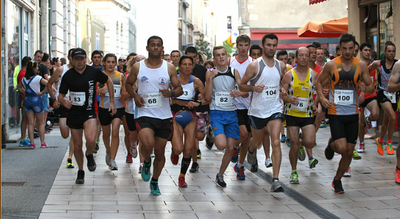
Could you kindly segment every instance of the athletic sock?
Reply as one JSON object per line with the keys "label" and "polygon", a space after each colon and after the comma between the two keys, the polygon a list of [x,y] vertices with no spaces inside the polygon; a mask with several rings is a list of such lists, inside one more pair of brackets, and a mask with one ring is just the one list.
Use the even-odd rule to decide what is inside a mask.
{"label": "athletic sock", "polygon": [[244,164],[242,163],[238,163],[238,167],[240,168],[244,167]]}
{"label": "athletic sock", "polygon": [[392,140],[388,140],[387,143],[387,144],[392,143],[393,144]]}
{"label": "athletic sock", "polygon": [[158,179],[154,179],[152,176],[151,181],[159,182],[158,181]]}
{"label": "athletic sock", "polygon": [[191,157],[187,158],[184,158],[183,156],[182,161],[181,170],[181,174],[184,174],[185,175],[187,171],[187,170],[189,167],[191,161]]}
{"label": "athletic sock", "polygon": [[315,158],[311,157],[310,156],[309,160],[313,160]]}
{"label": "athletic sock", "polygon": [[381,139],[380,136],[378,140],[379,144],[382,144],[383,143],[383,139]]}
{"label": "athletic sock", "polygon": [[278,178],[273,178],[272,182],[273,181],[274,182],[276,180],[280,181],[279,180]]}

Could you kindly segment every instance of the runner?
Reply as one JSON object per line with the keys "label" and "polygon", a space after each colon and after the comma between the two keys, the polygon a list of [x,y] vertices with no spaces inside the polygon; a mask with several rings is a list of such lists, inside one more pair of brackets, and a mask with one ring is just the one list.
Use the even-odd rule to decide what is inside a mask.
{"label": "runner", "polygon": [[[244,166],[244,162],[247,154],[249,143],[251,136],[250,120],[248,114],[248,110],[250,103],[250,96],[244,98],[239,96],[234,99],[240,132],[240,140],[236,141],[235,144],[231,161],[235,164],[234,169],[237,174],[237,180],[245,180]],[[249,36],[245,35],[241,35],[236,38],[236,43],[238,55],[230,59],[230,67],[231,67],[237,70],[241,78],[242,78],[245,73],[247,67],[254,59],[248,55],[251,41]],[[238,161],[238,159],[239,147],[240,149],[240,157]]]}
{"label": "runner", "polygon": [[115,68],[117,65],[117,56],[111,53],[109,53],[104,56],[103,60],[104,70],[103,72],[110,78],[114,88],[113,92],[114,94],[114,104],[117,110],[116,114],[111,115],[109,111],[108,111],[111,100],[107,85],[102,83],[99,84],[100,102],[99,100],[98,116],[100,123],[102,127],[103,137],[103,142],[105,146],[106,150],[106,163],[111,170],[119,170],[115,161],[117,155],[119,144],[119,132],[122,119],[125,109],[122,102],[121,92],[122,86],[124,79],[124,74],[119,71],[116,71]]}
{"label": "runner", "polygon": [[[313,103],[313,84],[316,80],[318,76],[317,72],[308,67],[308,63],[310,58],[311,53],[309,49],[301,46],[296,52],[297,66],[285,74],[282,81],[282,85],[285,90],[287,90],[287,96],[282,97],[285,103],[285,114],[287,130],[291,143],[289,154],[290,163],[292,168],[292,172],[290,178],[290,183],[295,184],[299,183],[297,167],[297,159],[300,158],[299,147],[305,147],[311,150],[315,145],[315,139],[314,112],[316,109]],[[299,131],[301,127],[302,133],[302,139],[299,138]],[[314,166],[318,163],[317,159],[313,158]]]}
{"label": "runner", "polygon": [[236,84],[240,84],[240,76],[237,70],[228,66],[228,58],[225,47],[221,46],[218,46],[213,48],[213,53],[216,66],[212,71],[207,71],[207,81],[206,85],[205,98],[207,101],[211,101],[210,108],[210,118],[211,124],[215,138],[215,145],[220,150],[225,150],[224,156],[223,156],[218,174],[216,176],[216,184],[222,187],[226,187],[226,183],[223,176],[231,160],[235,141],[236,140],[240,139],[240,134],[237,115],[233,99],[240,96],[245,97],[249,96],[247,92],[241,92],[235,89]]}
{"label": "runner", "polygon": [[178,183],[179,187],[187,187],[187,184],[185,180],[185,176],[190,164],[193,155],[192,151],[196,148],[195,141],[197,131],[197,117],[195,107],[202,106],[200,105],[208,103],[204,100],[199,102],[195,102],[195,95],[197,91],[204,95],[204,86],[201,80],[194,76],[192,76],[193,66],[195,64],[192,57],[184,55],[180,58],[179,65],[180,73],[178,77],[183,89],[183,93],[181,96],[172,98],[172,104],[171,109],[173,113],[173,137],[171,142],[173,147],[173,153],[179,157],[179,154],[183,153],[182,161]]}
{"label": "runner", "polygon": [[175,50],[171,51],[170,55],[172,63],[170,63],[174,65],[176,70],[180,69],[179,68],[179,62],[181,55],[179,51],[178,50]]}
{"label": "runner", "polygon": [[[96,68],[102,71],[104,70],[104,68],[102,64],[103,54],[102,52],[98,50],[94,50],[91,55],[92,67]],[[99,120],[97,116],[97,122],[96,139],[97,139],[95,147],[93,150],[93,153],[97,153],[99,149],[100,138],[101,130],[101,125]],[[96,98],[96,102],[98,106],[99,103],[100,95],[98,91],[96,91],[97,95]],[[98,87],[97,85],[96,87]]]}
{"label": "runner", "polygon": [[[95,102],[95,86],[97,82],[104,84],[108,81],[107,85],[110,96],[109,110],[112,115],[116,113],[116,109],[114,103],[114,88],[111,79],[98,69],[86,65],[86,52],[80,48],[76,48],[71,55],[73,61],[74,67],[65,73],[62,78],[58,98],[59,103],[68,109],[67,124],[71,130],[71,135],[75,144],[74,153],[79,168],[75,184],[84,184],[84,174],[83,165],[84,161],[82,148],[83,144],[82,137],[85,129],[86,151],[87,164],[89,171],[95,171],[96,165],[92,152],[96,142],[96,125]],[[70,96],[71,100],[66,100],[65,97],[68,91]]]}
{"label": "runner", "polygon": [[[141,153],[144,159],[143,169],[141,175],[144,181],[149,181],[151,176],[150,170],[151,164],[151,154],[154,148],[155,157],[153,170],[153,174],[150,184],[151,195],[161,195],[158,185],[158,180],[165,163],[165,148],[168,138],[171,133],[171,120],[172,116],[168,98],[179,96],[183,94],[181,86],[177,77],[176,71],[174,66],[161,59],[161,55],[164,49],[162,39],[157,36],[152,36],[148,39],[146,48],[148,52],[148,59],[139,62],[134,64],[128,77],[126,83],[126,91],[135,99],[135,103],[138,108],[137,114],[135,116],[137,129],[139,133],[139,140],[141,144]],[[138,80],[138,89],[137,94],[133,89],[133,85]],[[175,90],[169,90],[167,86],[171,83]]]}
{"label": "runner", "polygon": [[370,68],[370,70],[379,69],[378,74],[378,86],[377,99],[380,105],[384,112],[384,117],[383,122],[381,128],[381,132],[380,137],[375,139],[377,146],[378,153],[381,155],[384,155],[384,147],[383,140],[387,131],[388,139],[386,145],[386,151],[388,155],[394,155],[393,144],[392,140],[394,129],[395,131],[396,116],[395,112],[397,108],[396,100],[396,94],[387,91],[387,87],[391,76],[393,67],[397,60],[394,58],[396,53],[396,49],[395,44],[388,40],[385,44],[384,54],[385,52],[385,58],[381,60],[375,61]]}
{"label": "runner", "polygon": [[252,45],[249,50],[249,54],[254,60],[257,59],[262,56],[262,48],[258,45]]}
{"label": "runner", "polygon": [[[400,82],[399,84],[400,78],[400,62],[398,61],[397,60],[393,68],[392,75],[389,81],[388,90],[388,92],[396,92],[400,90]],[[396,151],[397,164],[395,170],[395,180],[396,184],[400,185],[400,148],[398,144]],[[397,118],[399,113],[397,111]]]}
{"label": "runner", "polygon": [[[48,82],[47,85],[48,92],[53,103],[52,107],[55,109],[55,113],[59,118],[59,124],[61,135],[65,140],[69,137],[70,131],[69,127],[67,125],[67,115],[68,109],[62,105],[61,106],[57,99],[59,94],[60,84],[64,75],[69,69],[73,68],[72,62],[71,55],[74,49],[74,47],[68,51],[68,57],[69,63],[58,68],[54,73]],[[74,145],[73,138],[70,138],[69,145],[69,155],[67,159],[67,168],[75,168],[72,161],[72,157],[74,153]],[[56,92],[53,92],[52,85],[55,84]],[[69,93],[65,96],[66,100],[69,100]]]}
{"label": "runner", "polygon": [[[353,57],[355,44],[355,39],[353,35],[349,34],[344,34],[339,38],[339,43],[342,56],[336,58],[326,64],[316,83],[317,92],[323,107],[328,108],[328,115],[330,123],[331,137],[325,150],[325,157],[330,161],[333,157],[335,152],[342,155],[337,171],[332,183],[335,193],[340,194],[344,193],[341,181],[343,175],[349,166],[352,160],[354,147],[357,140],[358,130],[358,92],[360,81],[364,82],[365,86],[360,86],[361,90],[368,93],[372,93],[374,88],[370,78],[368,68],[365,62]],[[330,83],[331,91],[330,89],[329,100],[323,96],[323,87]]]}
{"label": "runner", "polygon": [[[254,165],[257,161],[255,151],[261,143],[263,135],[267,130],[271,137],[273,170],[273,180],[271,188],[271,192],[284,192],[279,180],[279,174],[281,163],[282,155],[279,136],[284,118],[282,112],[283,106],[283,102],[280,96],[280,83],[282,76],[286,69],[285,63],[273,59],[278,45],[278,38],[273,32],[265,35],[262,39],[263,55],[255,62],[250,63],[242,80],[240,86],[240,90],[244,92],[252,92],[252,96],[249,108],[249,115],[251,122],[251,126],[252,138],[250,142],[247,160],[250,164]],[[250,81],[252,85],[246,85]]]}

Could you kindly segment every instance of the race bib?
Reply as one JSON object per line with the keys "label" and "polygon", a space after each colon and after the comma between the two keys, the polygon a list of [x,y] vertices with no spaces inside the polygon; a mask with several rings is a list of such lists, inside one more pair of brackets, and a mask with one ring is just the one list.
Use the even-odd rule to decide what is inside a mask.
{"label": "race bib", "polygon": [[[118,98],[120,96],[121,90],[121,85],[114,85],[114,98]],[[105,92],[105,96],[109,96],[109,95],[108,91],[106,94]]]}
{"label": "race bib", "polygon": [[349,105],[354,104],[354,98],[353,100],[354,95],[354,91],[352,90],[334,90],[334,103],[337,105]]}
{"label": "race bib", "polygon": [[278,97],[279,93],[278,88],[279,90],[279,85],[275,85],[277,86],[265,86],[263,91],[262,92],[262,99],[276,99]]}
{"label": "race bib", "polygon": [[180,97],[179,95],[179,99],[188,100],[192,100],[193,98],[194,91],[192,90],[187,90],[183,89],[183,93]]}
{"label": "race bib", "polygon": [[148,94],[143,94],[142,98],[144,99],[145,103],[145,107],[148,108],[152,108],[161,107],[162,105],[162,94],[160,93],[152,93]]}
{"label": "race bib", "polygon": [[308,98],[298,98],[299,102],[297,105],[291,104],[291,105],[294,110],[303,111],[307,111],[308,105]]}
{"label": "race bib", "polygon": [[216,92],[215,97],[215,102],[217,106],[227,106],[232,105],[232,102],[233,98],[230,94],[229,92]]}
{"label": "race bib", "polygon": [[84,106],[86,99],[85,92],[72,92],[71,90],[70,94],[70,98],[72,102],[72,105],[77,106]]}
{"label": "race bib", "polygon": [[395,93],[391,93],[386,91],[384,91],[384,95],[389,99],[391,103],[396,103],[396,94]]}

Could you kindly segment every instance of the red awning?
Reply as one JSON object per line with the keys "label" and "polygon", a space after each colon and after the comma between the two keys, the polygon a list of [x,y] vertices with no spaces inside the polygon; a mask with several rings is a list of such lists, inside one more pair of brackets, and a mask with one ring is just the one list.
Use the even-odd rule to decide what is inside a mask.
{"label": "red awning", "polygon": [[299,37],[339,37],[343,34],[348,32],[348,17],[344,17],[344,18],[329,20],[310,21],[304,26],[297,31]]}
{"label": "red awning", "polygon": [[320,3],[328,0],[309,0],[309,5]]}

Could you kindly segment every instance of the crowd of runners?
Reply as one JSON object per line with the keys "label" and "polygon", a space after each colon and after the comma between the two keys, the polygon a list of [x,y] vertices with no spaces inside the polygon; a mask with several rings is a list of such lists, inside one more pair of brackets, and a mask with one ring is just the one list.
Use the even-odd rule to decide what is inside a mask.
{"label": "crowd of runners", "polygon": [[213,58],[208,59],[194,47],[188,47],[182,55],[178,49],[166,54],[163,39],[152,35],[147,42],[147,57],[133,53],[122,57],[96,50],[88,57],[86,51],[80,48],[69,49],[68,62],[49,71],[46,63],[50,58],[47,54],[37,50],[33,59],[24,57],[17,81],[23,115],[20,146],[35,148],[34,139],[35,126],[40,135],[41,147],[47,147],[45,140],[47,110],[53,108],[63,138],[70,138],[67,168],[74,168],[73,156],[78,166],[76,184],[84,184],[84,157],[86,157],[88,171],[96,171],[96,162],[93,153],[97,153],[101,136],[106,152],[105,161],[111,171],[119,170],[116,161],[119,144],[121,123],[125,132],[126,162],[131,164],[134,157],[140,159],[139,173],[144,181],[150,181],[150,192],[154,195],[160,195],[158,180],[166,161],[165,152],[167,141],[171,141],[172,149],[169,157],[174,166],[180,162],[181,168],[177,175],[179,187],[187,187],[185,176],[188,170],[192,173],[198,172],[201,153],[199,142],[205,140],[208,150],[215,145],[218,150],[224,151],[219,170],[215,177],[216,184],[225,188],[224,173],[232,161],[238,180],[245,180],[245,159],[250,164],[252,173],[258,171],[257,150],[263,146],[265,154],[265,166],[272,169],[273,180],[271,187],[271,192],[284,192],[279,177],[282,158],[281,143],[285,143],[290,147],[289,158],[292,170],[289,183],[296,184],[301,183],[296,162],[308,159],[309,168],[315,168],[318,163],[311,150],[316,146],[316,132],[329,120],[331,135],[325,150],[326,159],[331,160],[336,153],[342,155],[332,182],[335,194],[345,193],[340,179],[344,176],[351,176],[350,165],[352,159],[361,159],[360,154],[366,151],[364,139],[366,134],[372,135],[381,112],[383,119],[379,136],[375,139],[377,151],[380,155],[396,155],[395,182],[400,185],[400,152],[394,153],[392,138],[398,124],[398,103],[400,87],[400,63],[395,60],[395,45],[388,40],[380,59],[371,57],[372,48],[369,43],[358,44],[351,34],[342,34],[334,57],[330,57],[317,41],[292,53],[283,50],[277,51],[279,40],[275,34],[270,33],[263,36],[261,45],[251,45],[250,37],[242,34],[236,38],[237,53],[230,59],[225,47],[217,46],[212,49]]}

